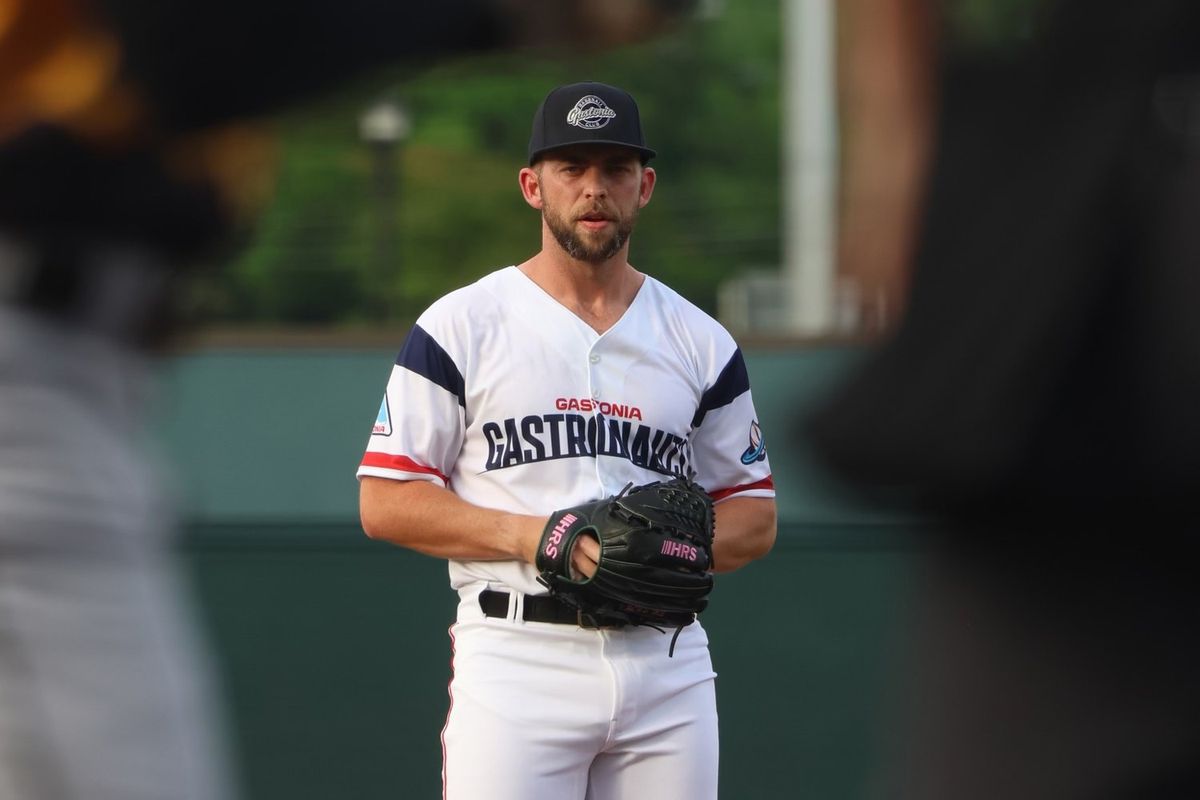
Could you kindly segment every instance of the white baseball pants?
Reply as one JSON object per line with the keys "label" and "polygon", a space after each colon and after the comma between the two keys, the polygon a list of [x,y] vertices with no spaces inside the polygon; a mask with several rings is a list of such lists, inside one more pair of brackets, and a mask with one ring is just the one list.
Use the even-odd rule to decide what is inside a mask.
{"label": "white baseball pants", "polygon": [[718,741],[715,683],[706,634],[698,622],[680,633],[673,657],[667,657],[673,629],[664,633],[645,627],[592,631],[569,625],[523,621],[519,593],[510,592],[509,618],[487,618],[480,609],[476,592],[463,592],[457,622],[450,630],[454,652],[451,705],[443,735],[443,783],[445,800],[713,800],[717,797]]}

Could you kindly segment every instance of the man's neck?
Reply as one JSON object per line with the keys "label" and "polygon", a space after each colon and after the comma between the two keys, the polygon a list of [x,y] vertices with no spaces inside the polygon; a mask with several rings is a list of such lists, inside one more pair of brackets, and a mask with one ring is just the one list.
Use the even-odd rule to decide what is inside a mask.
{"label": "man's neck", "polygon": [[528,277],[552,297],[599,333],[603,333],[616,323],[633,302],[645,277],[628,263],[626,247],[613,257],[600,263],[579,261],[562,252],[545,249],[517,267]]}

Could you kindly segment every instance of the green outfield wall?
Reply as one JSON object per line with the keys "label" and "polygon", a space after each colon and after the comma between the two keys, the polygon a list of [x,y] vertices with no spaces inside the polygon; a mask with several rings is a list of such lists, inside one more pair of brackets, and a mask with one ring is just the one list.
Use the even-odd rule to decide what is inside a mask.
{"label": "green outfield wall", "polygon": [[[369,434],[394,353],[378,349],[206,349],[172,357],[162,365],[161,440],[185,525],[184,565],[197,597],[197,610],[217,665],[240,782],[250,800],[357,800],[440,797],[440,733],[447,707],[450,649],[447,632],[456,600],[447,583],[445,563],[367,540],[357,526],[355,468]],[[704,621],[712,642],[722,726],[721,797],[726,800],[863,798],[878,764],[882,717],[912,554],[904,545],[903,522],[871,514],[836,494],[791,431],[796,420],[858,356],[848,348],[747,349],[747,361],[779,491],[781,534],[773,554],[737,573],[720,577]]]}

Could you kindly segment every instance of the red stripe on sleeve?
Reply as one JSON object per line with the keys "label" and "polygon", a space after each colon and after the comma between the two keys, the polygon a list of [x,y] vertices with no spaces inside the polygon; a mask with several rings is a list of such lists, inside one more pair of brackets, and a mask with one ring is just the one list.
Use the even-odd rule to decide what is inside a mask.
{"label": "red stripe on sleeve", "polygon": [[434,475],[441,479],[446,484],[450,483],[448,477],[436,469],[421,465],[406,456],[394,455],[367,451],[364,456],[360,465],[365,466],[392,469],[400,471]]}
{"label": "red stripe on sleeve", "polygon": [[751,490],[768,489],[772,490],[775,488],[772,476],[768,476],[756,482],[720,490],[710,493],[714,502],[724,499],[732,495]]}

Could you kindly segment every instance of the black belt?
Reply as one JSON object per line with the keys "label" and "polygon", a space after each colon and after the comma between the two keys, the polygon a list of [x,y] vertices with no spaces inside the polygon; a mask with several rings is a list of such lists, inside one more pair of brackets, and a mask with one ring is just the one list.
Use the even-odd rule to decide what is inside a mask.
{"label": "black belt", "polygon": [[[525,595],[522,605],[522,618],[526,621],[576,625],[583,628],[596,629],[626,627],[623,621],[607,621],[586,615],[550,595]],[[509,617],[510,593],[484,589],[479,596],[479,604],[485,616],[499,618]]]}

